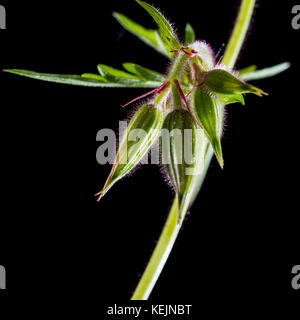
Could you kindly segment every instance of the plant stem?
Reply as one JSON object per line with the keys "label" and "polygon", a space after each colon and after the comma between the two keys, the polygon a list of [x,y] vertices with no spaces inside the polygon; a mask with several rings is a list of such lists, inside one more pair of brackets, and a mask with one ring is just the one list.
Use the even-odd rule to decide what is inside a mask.
{"label": "plant stem", "polygon": [[245,39],[251,20],[256,0],[243,0],[241,4],[239,12],[232,34],[229,42],[226,48],[222,62],[229,67],[232,68],[235,64]]}
{"label": "plant stem", "polygon": [[[132,300],[147,300],[150,295],[165,264],[172,249],[181,227],[183,221],[185,217],[187,210],[182,214],[181,220],[177,223],[178,202],[177,198],[175,198],[159,240],[143,275],[131,299]],[[224,54],[223,63],[231,67],[233,67],[239,54],[247,32],[255,4],[255,0],[242,0],[241,6],[231,38]],[[199,191],[205,176],[213,154],[210,149],[204,161],[205,161],[203,173],[199,176],[200,184]]]}

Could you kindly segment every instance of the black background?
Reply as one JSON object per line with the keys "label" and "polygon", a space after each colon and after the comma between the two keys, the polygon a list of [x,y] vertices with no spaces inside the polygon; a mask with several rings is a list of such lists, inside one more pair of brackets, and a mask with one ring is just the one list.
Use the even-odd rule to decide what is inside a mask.
{"label": "black background", "polygon": [[[119,106],[146,91],[142,89],[102,89],[78,87],[42,82],[1,73],[1,139],[2,185],[0,263],[6,266],[8,279],[6,295],[16,302],[18,297],[35,297],[49,293],[69,295],[73,294],[101,301],[128,301],[148,260],[158,238],[172,201],[172,192],[165,184],[158,167],[149,165],[139,169],[132,176],[121,181],[97,204],[94,195],[102,186],[110,170],[109,165],[101,166],[95,163],[95,153],[100,143],[95,143],[95,134],[102,128],[118,129],[118,121],[129,117],[130,107],[125,111]],[[232,105],[228,107],[223,144],[225,166],[222,171],[214,158],[202,189],[185,223],[176,245],[151,297],[152,301],[185,303],[196,300],[199,310],[208,309],[212,314],[239,315],[240,306],[246,313],[265,314],[282,311],[286,315],[295,305],[300,293],[291,288],[291,268],[299,263],[298,154],[299,97],[299,32],[291,28],[291,9],[295,2],[263,1],[259,0],[246,45],[237,64],[237,69],[256,63],[260,68],[286,61],[293,63],[291,69],[276,77],[254,83],[269,93],[268,97],[246,96],[246,106]],[[7,30],[0,30],[0,68],[21,68],[43,72],[78,74],[85,72],[96,72],[96,64],[103,63],[119,68],[122,62],[134,62],[163,72],[168,63],[166,59],[122,29],[110,14],[114,11],[121,12],[149,27],[154,27],[152,20],[134,1],[86,1],[82,3],[52,1],[11,3],[1,1],[7,11]],[[178,33],[183,38],[185,22],[191,22],[199,38],[208,41],[217,52],[228,40],[238,8],[238,1],[156,1],[152,3],[161,9],[176,25]]]}

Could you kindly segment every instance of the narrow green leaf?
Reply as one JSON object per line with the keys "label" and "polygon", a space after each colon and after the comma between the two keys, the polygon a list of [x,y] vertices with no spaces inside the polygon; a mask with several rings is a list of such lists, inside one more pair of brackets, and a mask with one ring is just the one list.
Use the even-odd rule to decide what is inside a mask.
{"label": "narrow green leaf", "polygon": [[290,68],[291,64],[289,62],[285,62],[274,66],[272,67],[265,68],[260,70],[254,71],[247,73],[243,73],[241,76],[243,80],[257,80],[266,78],[274,76],[280,73],[285,71]]}
{"label": "narrow green leaf", "polygon": [[192,104],[192,108],[198,120],[202,127],[207,138],[210,142],[213,148],[219,163],[222,168],[224,164],[221,145],[220,138],[220,130],[219,125],[220,121],[219,110],[219,106],[217,100],[211,97],[211,96],[204,88],[198,87],[193,91]]}
{"label": "narrow green leaf", "polygon": [[185,45],[186,45],[190,44],[194,42],[196,38],[195,32],[192,26],[190,25],[192,24],[187,23],[185,29]]}
{"label": "narrow green leaf", "polygon": [[182,46],[178,40],[170,24],[160,12],[155,8],[149,4],[143,1],[137,0],[136,0],[152,17],[155,21],[159,27],[159,34],[165,46],[168,51],[177,50],[181,48]]}
{"label": "narrow green leaf", "polygon": [[120,24],[128,31],[139,38],[139,39],[159,52],[169,58],[170,57],[170,53],[166,51],[156,30],[151,29],[147,29],[130,19],[126,16],[122,14],[118,13],[115,12],[113,15]]}
{"label": "narrow green leaf", "polygon": [[239,75],[241,75],[255,71],[257,68],[257,66],[255,65],[250,65],[250,66],[243,68],[239,70]]}
{"label": "narrow green leaf", "polygon": [[[136,76],[120,70],[101,64],[97,66],[100,74],[103,77],[109,82],[126,85],[132,86],[136,85],[140,85],[147,81]],[[154,81],[157,83],[159,82]],[[161,84],[160,81],[159,84]]]}
{"label": "narrow green leaf", "polygon": [[120,70],[114,68],[103,64],[99,64],[97,67],[99,72],[101,76],[107,79],[111,78],[115,79],[116,78],[122,78],[139,80],[141,79],[135,75],[133,75],[124,71]]}
{"label": "narrow green leaf", "polygon": [[165,77],[164,75],[160,73],[141,66],[137,64],[131,63],[124,63],[123,65],[124,69],[141,78],[145,80],[158,81],[163,82],[165,81]]}
{"label": "narrow green leaf", "polygon": [[154,88],[158,87],[162,83],[153,81],[144,81],[131,79],[127,79],[127,83],[124,79],[121,81],[109,81],[105,78],[101,76],[92,74],[74,75],[53,74],[34,72],[34,71],[15,69],[8,69],[3,71],[35,79],[40,80],[58,83],[69,84],[74,85],[94,87],[121,87],[150,88]]}
{"label": "narrow green leaf", "polygon": [[97,74],[89,73],[85,73],[81,75],[84,78],[92,79],[101,81],[108,82],[105,78]]}
{"label": "narrow green leaf", "polygon": [[106,81],[103,77],[95,79],[84,77],[82,77],[78,75],[68,75],[56,74],[40,73],[32,71],[16,69],[9,69],[3,71],[35,79],[53,82],[60,83],[76,85],[87,86],[99,87],[103,87],[108,85]]}

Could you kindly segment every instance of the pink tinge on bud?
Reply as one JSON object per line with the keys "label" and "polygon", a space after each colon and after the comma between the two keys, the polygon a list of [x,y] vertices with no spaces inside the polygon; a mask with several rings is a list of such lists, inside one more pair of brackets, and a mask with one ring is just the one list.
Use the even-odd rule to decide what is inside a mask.
{"label": "pink tinge on bud", "polygon": [[177,89],[182,102],[187,111],[188,111],[196,123],[201,127],[202,127],[198,120],[199,119],[196,119],[190,108],[190,107],[182,90],[178,81],[179,80],[175,80],[174,82]]}
{"label": "pink tinge on bud", "polygon": [[175,80],[174,82],[180,97],[183,104],[186,108],[188,110],[189,110],[189,106],[185,96],[182,90],[178,81],[179,80]]}
{"label": "pink tinge on bud", "polygon": [[[186,47],[183,47],[177,50],[172,50],[169,52],[183,52],[188,55],[188,56],[193,57],[199,54],[198,53],[196,50]],[[191,50],[190,52],[186,50]]]}

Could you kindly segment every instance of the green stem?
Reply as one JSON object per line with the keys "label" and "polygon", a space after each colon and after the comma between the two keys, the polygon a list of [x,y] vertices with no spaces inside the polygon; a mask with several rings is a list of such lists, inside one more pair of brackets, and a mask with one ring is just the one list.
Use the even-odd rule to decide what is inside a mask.
{"label": "green stem", "polygon": [[[172,249],[179,232],[187,210],[183,214],[180,222],[177,223],[178,200],[175,198],[168,217],[156,247],[140,281],[131,299],[132,300],[147,300],[150,295],[165,264]],[[255,0],[242,0],[242,1],[238,17],[230,40],[225,52],[223,63],[231,67],[233,67],[238,56],[246,35],[249,25],[255,4]],[[198,185],[199,191],[203,182],[213,154],[210,149],[205,159],[204,171],[199,178],[200,182]]]}
{"label": "green stem", "polygon": [[235,64],[245,39],[251,20],[251,19],[255,5],[256,0],[243,0],[240,9],[230,40],[226,48],[222,62],[229,67],[233,68]]}

